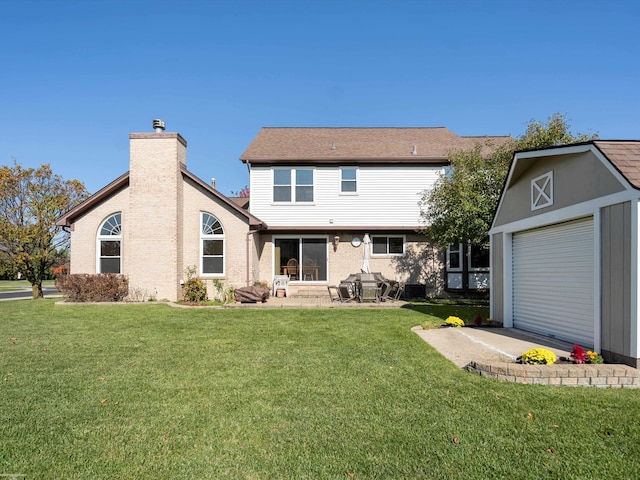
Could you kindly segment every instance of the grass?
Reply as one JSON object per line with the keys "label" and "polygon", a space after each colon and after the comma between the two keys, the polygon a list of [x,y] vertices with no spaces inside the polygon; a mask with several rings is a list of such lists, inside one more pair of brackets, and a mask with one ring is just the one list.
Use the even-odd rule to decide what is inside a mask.
{"label": "grass", "polygon": [[435,328],[444,322],[441,321],[435,324],[434,319],[444,320],[449,316],[455,316],[463,320],[466,325],[473,325],[475,317],[479,315],[484,319],[489,318],[489,308],[485,303],[479,302],[470,302],[458,303],[448,300],[435,300],[424,302],[415,302],[414,309],[426,315],[421,324],[424,328]]}
{"label": "grass", "polygon": [[194,478],[275,479],[566,478],[638,478],[640,474],[640,398],[638,391],[567,388],[501,383],[460,371],[409,330],[427,320],[437,326],[444,318],[426,314],[426,306],[415,309],[381,310],[181,309],[160,305],[98,306],[57,306],[47,300],[0,302],[0,401],[1,423],[0,473],[24,473],[29,478],[101,479]]}

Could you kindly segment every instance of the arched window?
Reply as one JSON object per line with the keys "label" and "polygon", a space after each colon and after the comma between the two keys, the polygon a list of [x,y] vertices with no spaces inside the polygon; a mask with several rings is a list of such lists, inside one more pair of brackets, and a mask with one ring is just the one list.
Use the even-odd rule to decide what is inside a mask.
{"label": "arched window", "polygon": [[201,261],[200,270],[203,275],[224,275],[224,230],[221,224],[217,218],[211,214],[206,212],[201,212]]}
{"label": "arched window", "polygon": [[98,254],[97,269],[97,273],[121,273],[121,246],[122,236],[121,211],[108,217],[102,224],[98,232],[97,243],[97,250]]}

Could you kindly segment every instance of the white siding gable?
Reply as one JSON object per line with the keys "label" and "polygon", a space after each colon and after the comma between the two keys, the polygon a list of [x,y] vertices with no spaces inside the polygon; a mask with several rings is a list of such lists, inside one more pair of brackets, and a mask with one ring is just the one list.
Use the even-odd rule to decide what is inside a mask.
{"label": "white siding gable", "polygon": [[340,165],[316,167],[314,174],[314,201],[310,203],[287,203],[273,202],[273,175],[271,167],[251,167],[250,176],[250,212],[271,226],[306,226],[347,227],[356,226],[411,227],[421,225],[419,220],[421,194],[423,190],[432,188],[443,168],[439,166],[359,166],[357,174],[357,193],[341,193],[341,178]]}

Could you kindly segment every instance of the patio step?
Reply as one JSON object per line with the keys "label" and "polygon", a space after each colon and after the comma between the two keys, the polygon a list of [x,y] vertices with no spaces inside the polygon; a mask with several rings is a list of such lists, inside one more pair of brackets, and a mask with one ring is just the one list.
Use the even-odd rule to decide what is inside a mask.
{"label": "patio step", "polygon": [[314,285],[296,286],[290,285],[289,288],[290,296],[293,298],[305,298],[328,297],[328,291],[326,285]]}

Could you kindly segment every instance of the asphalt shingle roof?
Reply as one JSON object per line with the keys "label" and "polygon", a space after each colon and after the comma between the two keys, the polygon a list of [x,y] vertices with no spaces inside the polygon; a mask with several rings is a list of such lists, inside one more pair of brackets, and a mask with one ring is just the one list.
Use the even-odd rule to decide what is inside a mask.
{"label": "asphalt shingle roof", "polygon": [[460,136],[444,127],[407,128],[288,128],[264,127],[239,158],[244,162],[255,163],[275,163],[291,161],[306,161],[320,163],[331,163],[345,160],[364,163],[391,162],[397,161],[422,163],[429,162],[446,162],[449,154],[452,150],[471,149],[478,143],[484,144],[483,153],[488,153],[492,148],[508,140],[509,136]]}
{"label": "asphalt shingle roof", "polygon": [[593,141],[594,144],[625,177],[635,188],[640,188],[640,141],[630,141],[615,140],[611,141]]}

